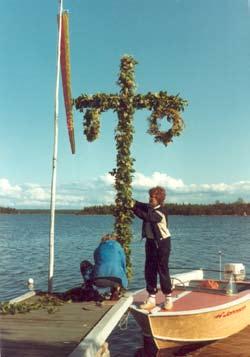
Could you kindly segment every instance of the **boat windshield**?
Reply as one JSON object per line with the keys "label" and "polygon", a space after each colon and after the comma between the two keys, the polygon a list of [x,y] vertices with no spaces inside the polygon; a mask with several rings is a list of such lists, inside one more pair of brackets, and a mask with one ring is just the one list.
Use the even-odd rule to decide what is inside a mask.
{"label": "boat windshield", "polygon": [[185,285],[175,284],[175,288],[179,290],[195,291],[199,291],[204,292],[216,294],[235,294],[242,291],[246,290],[250,290],[250,282],[245,282],[239,281],[241,282],[236,282],[234,281],[230,283],[228,280],[218,280],[205,279],[201,280],[191,280],[188,285]]}

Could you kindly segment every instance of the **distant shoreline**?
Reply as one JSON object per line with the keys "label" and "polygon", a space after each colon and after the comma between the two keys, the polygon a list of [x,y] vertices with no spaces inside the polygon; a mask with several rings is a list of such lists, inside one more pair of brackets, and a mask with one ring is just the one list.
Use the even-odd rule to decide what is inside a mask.
{"label": "distant shoreline", "polygon": [[[217,202],[213,204],[177,204],[171,203],[166,205],[168,210],[168,215],[179,215],[188,216],[192,215],[205,216],[209,216],[213,215],[218,216],[222,215],[237,216],[250,216],[250,203],[243,202],[239,200],[233,203],[225,203]],[[93,206],[85,207],[82,209],[57,209],[55,214],[63,214],[86,215],[113,215],[114,209],[114,205],[102,205],[100,206]],[[50,209],[18,209],[6,207],[0,207],[0,214],[10,214],[14,215],[23,214],[50,214]]]}

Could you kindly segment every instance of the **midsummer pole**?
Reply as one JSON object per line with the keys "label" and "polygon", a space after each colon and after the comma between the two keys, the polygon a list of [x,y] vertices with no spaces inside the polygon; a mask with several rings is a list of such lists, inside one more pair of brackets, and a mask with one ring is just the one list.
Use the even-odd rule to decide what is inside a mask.
{"label": "midsummer pole", "polygon": [[[84,113],[84,133],[89,141],[95,140],[99,134],[101,113],[111,109],[118,114],[118,124],[115,130],[115,135],[117,154],[117,166],[109,173],[115,177],[116,196],[114,213],[115,219],[115,232],[119,238],[119,241],[123,246],[126,256],[127,273],[128,277],[132,277],[132,268],[130,243],[132,239],[131,225],[133,216],[131,209],[132,197],[132,175],[134,171],[133,166],[134,159],[131,156],[131,146],[133,139],[134,128],[133,125],[133,116],[136,110],[145,109],[152,111],[152,115],[148,118],[149,124],[148,133],[155,136],[155,142],[161,142],[166,146],[172,142],[173,136],[179,136],[185,126],[180,114],[188,102],[177,95],[170,95],[165,91],[143,94],[135,94],[136,85],[134,76],[136,61],[132,56],[124,55],[121,60],[118,83],[121,88],[120,93],[98,93],[93,95],[83,94],[73,101],[75,108]],[[168,131],[161,131],[159,121],[165,118],[173,125]]]}
{"label": "midsummer pole", "polygon": [[50,207],[50,226],[49,249],[49,259],[48,282],[48,292],[52,293],[53,289],[54,262],[54,239],[55,217],[55,208],[56,186],[57,160],[58,148],[58,124],[59,102],[59,86],[60,68],[61,46],[62,21],[63,0],[58,0],[59,6],[59,21],[58,38],[57,53],[56,76],[55,96],[54,103],[54,144],[52,164],[51,194]]}

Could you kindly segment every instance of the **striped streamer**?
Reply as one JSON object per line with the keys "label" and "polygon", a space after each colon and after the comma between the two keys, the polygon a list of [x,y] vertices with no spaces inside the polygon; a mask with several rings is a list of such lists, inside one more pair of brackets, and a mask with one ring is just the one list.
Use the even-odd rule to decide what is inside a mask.
{"label": "striped streamer", "polygon": [[73,110],[73,104],[71,92],[71,79],[70,62],[69,29],[69,17],[67,11],[63,11],[62,16],[62,24],[61,47],[61,70],[63,90],[65,107],[67,122],[68,131],[71,148],[72,154],[76,153],[75,152],[75,140],[74,133]]}

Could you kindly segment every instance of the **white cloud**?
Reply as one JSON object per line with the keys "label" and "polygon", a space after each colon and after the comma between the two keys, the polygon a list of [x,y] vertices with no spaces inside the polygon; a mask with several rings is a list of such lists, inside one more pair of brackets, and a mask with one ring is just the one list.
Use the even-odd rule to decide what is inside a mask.
{"label": "white cloud", "polygon": [[113,185],[115,182],[114,176],[108,173],[107,173],[104,175],[100,176],[101,183],[102,181],[104,184]]}
{"label": "white cloud", "polygon": [[180,191],[181,192],[186,193],[191,192],[189,193],[200,192],[206,193],[213,192],[219,192],[217,193],[230,192],[232,189],[233,185],[228,185],[224,183],[220,183],[218,184],[197,184],[183,185],[183,186]]}
{"label": "white cloud", "polygon": [[[182,179],[169,176],[165,173],[155,172],[148,176],[138,172],[134,174],[132,185],[134,194],[138,199],[147,200],[147,192],[149,188],[156,186],[162,186],[168,191],[168,197],[171,202],[210,203],[219,200],[226,202],[232,202],[241,197],[246,201],[250,201],[250,181],[241,181],[230,184],[222,183],[224,182],[208,184],[207,183],[201,184],[185,184]],[[106,185],[107,188],[113,186],[114,181],[114,177],[107,173],[106,175],[100,176],[99,180],[102,185]]]}
{"label": "white cloud", "polygon": [[[132,185],[135,189],[148,189],[151,187],[158,186],[162,186],[167,187],[171,189],[176,189],[184,187],[184,182],[180,179],[176,179],[171,177],[166,174],[158,172],[153,172],[152,176],[148,177],[141,173],[135,173],[134,175]],[[100,176],[100,178],[101,182],[107,185],[113,185],[115,181],[113,176],[111,174],[107,173],[107,174]]]}
{"label": "white cloud", "polygon": [[0,196],[7,197],[13,197],[20,196],[20,195],[22,191],[21,187],[17,185],[12,186],[6,178],[2,178],[1,180],[0,178]]}
{"label": "white cloud", "polygon": [[44,188],[40,187],[31,187],[25,191],[25,196],[34,201],[48,201],[50,197],[49,191],[48,193]]}
{"label": "white cloud", "polygon": [[[185,184],[182,179],[172,177],[165,173],[155,172],[148,176],[138,172],[134,174],[132,186],[133,188],[133,195],[136,199],[145,201],[149,198],[147,193],[149,188],[159,185],[167,189],[168,197],[168,201],[180,203],[184,202],[195,203],[210,203],[219,200],[223,202],[231,202],[236,201],[240,196],[244,201],[250,202],[250,181],[241,181],[230,184],[221,182],[222,183]],[[56,196],[56,208],[81,208],[85,206],[108,204],[114,203],[115,198],[114,181],[114,177],[107,173],[91,180],[84,182],[77,182],[57,185]],[[8,179],[2,178],[0,181],[0,206],[35,208],[49,208],[50,204],[50,186],[33,183],[16,184],[10,183]]]}
{"label": "white cloud", "polygon": [[135,188],[139,188],[148,189],[151,187],[157,186],[161,186],[166,187],[172,190],[179,189],[184,187],[184,182],[180,179],[176,179],[171,177],[166,174],[158,172],[154,172],[151,177],[147,177],[144,175],[140,173],[135,173],[133,181],[133,187]]}
{"label": "white cloud", "polygon": [[243,191],[248,191],[249,193],[250,189],[250,181],[241,181],[234,184],[234,189],[237,190],[238,188]]}

